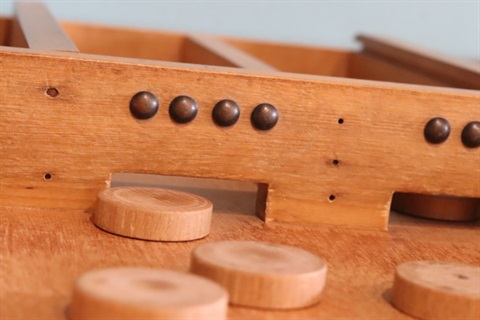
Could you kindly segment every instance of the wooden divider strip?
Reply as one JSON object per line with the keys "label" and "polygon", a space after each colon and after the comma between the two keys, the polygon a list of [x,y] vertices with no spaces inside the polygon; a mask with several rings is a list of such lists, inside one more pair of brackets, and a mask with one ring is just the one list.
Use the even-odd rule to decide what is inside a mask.
{"label": "wooden divider strip", "polygon": [[186,62],[203,64],[224,66],[244,68],[256,70],[264,70],[273,71],[277,69],[260,60],[246,53],[223,41],[212,36],[202,35],[189,35],[186,39],[184,47],[184,55],[183,60]]}
{"label": "wooden divider strip", "polygon": [[43,3],[35,2],[18,2],[15,7],[15,20],[10,37],[10,46],[26,47],[37,50],[49,50],[75,52],[80,52],[75,45],[65,33]]}
{"label": "wooden divider strip", "polygon": [[395,62],[432,76],[438,80],[446,82],[455,87],[471,89],[480,89],[480,63],[472,63],[438,54],[415,46],[374,36],[359,35],[356,39],[364,45],[364,52],[366,52],[380,56]]}

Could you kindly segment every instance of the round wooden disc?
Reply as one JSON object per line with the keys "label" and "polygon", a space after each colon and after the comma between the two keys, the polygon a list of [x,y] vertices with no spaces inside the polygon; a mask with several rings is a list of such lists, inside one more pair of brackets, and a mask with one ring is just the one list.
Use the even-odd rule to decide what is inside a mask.
{"label": "round wooden disc", "polygon": [[113,268],[92,271],[82,275],[76,282],[73,293],[72,301],[69,310],[69,319],[89,319],[226,319],[228,307],[228,295],[224,288],[209,280],[190,274],[166,270],[159,270],[144,268]]}
{"label": "round wooden disc", "polygon": [[126,187],[105,189],[99,193],[93,221],[100,228],[112,233],[133,238],[162,241],[182,241],[199,239],[208,235],[210,230],[212,209],[212,203],[206,199],[195,195],[183,192],[156,188]]}
{"label": "round wooden disc", "polygon": [[469,221],[476,220],[480,210],[480,199],[448,196],[402,193],[395,193],[392,202],[392,209],[400,212],[431,219],[450,221]]}
{"label": "round wooden disc", "polygon": [[392,303],[400,310],[415,317],[423,319],[479,319],[480,313],[480,267],[466,265],[454,263],[429,261],[416,261],[403,264],[396,268],[394,283],[392,293]]}
{"label": "round wooden disc", "polygon": [[289,309],[309,306],[319,301],[326,281],[327,265],[322,259],[304,250],[293,247],[262,242],[244,241],[222,241],[201,245],[192,252],[191,267],[192,272],[211,279],[225,287],[229,293],[231,303],[244,306],[275,309]]}

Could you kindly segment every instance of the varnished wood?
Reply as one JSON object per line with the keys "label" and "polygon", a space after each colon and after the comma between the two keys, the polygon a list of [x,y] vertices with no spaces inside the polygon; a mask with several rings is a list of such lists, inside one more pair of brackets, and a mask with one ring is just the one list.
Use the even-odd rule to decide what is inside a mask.
{"label": "varnished wood", "polygon": [[447,260],[474,265],[480,265],[480,253],[477,240],[480,223],[448,223],[416,218],[392,213],[389,232],[288,225],[275,223],[265,224],[256,217],[231,213],[214,212],[211,234],[206,238],[198,241],[177,243],[160,243],[119,237],[102,231],[93,225],[91,214],[77,211],[0,207],[0,319],[24,319],[34,317],[48,319],[65,319],[65,308],[69,305],[75,279],[83,273],[94,269],[121,266],[132,266],[173,269],[179,271],[188,271],[191,251],[198,245],[221,240],[242,240],[265,241],[298,247],[323,257],[329,264],[328,280],[320,303],[311,307],[292,311],[269,311],[229,306],[229,319],[299,319],[366,318],[379,317],[393,319],[410,319],[390,304],[390,290],[393,284],[395,266],[413,260]]}
{"label": "varnished wood", "polygon": [[443,261],[412,261],[401,265],[396,268],[392,294],[392,303],[402,311],[419,319],[480,319],[480,267]]}
{"label": "varnished wood", "polygon": [[212,210],[212,203],[206,199],[194,194],[172,190],[156,188],[134,187],[118,187],[104,190],[99,193],[94,214],[94,223],[101,229],[120,235],[140,239],[160,241],[185,241],[198,239],[207,236],[210,230]]}
{"label": "varnished wood", "polygon": [[226,320],[228,300],[228,294],[222,287],[207,279],[186,273],[156,268],[145,268],[119,267],[94,270],[81,275],[75,282],[72,296],[72,300],[68,313],[68,319],[77,320],[105,319],[122,319],[126,320],[137,319],[165,320],[176,319],[182,320],[213,319]]}
{"label": "varnished wood", "polygon": [[[227,68],[219,68],[151,61],[76,54],[74,59],[63,53],[43,53],[3,47],[0,54],[4,73],[16,75],[8,78],[0,89],[0,95],[9,96],[9,104],[2,107],[5,121],[0,136],[4,146],[1,150],[1,201],[7,205],[92,209],[98,191],[106,187],[112,173],[119,172],[142,173],[249,181],[268,185],[265,217],[267,221],[314,223],[386,229],[392,193],[396,191],[480,197],[479,165],[480,149],[466,149],[459,139],[464,124],[479,117],[480,94],[474,91],[275,73]],[[153,91],[161,101],[160,112],[148,121],[135,120],[130,115],[128,105],[132,95],[143,90]],[[195,120],[187,125],[176,125],[169,119],[167,104],[180,94],[188,94],[198,102],[199,111]],[[240,105],[242,116],[234,127],[226,129],[216,127],[211,120],[211,111],[215,103],[224,98],[235,100]],[[252,128],[249,117],[257,103],[269,102],[278,108],[280,119],[275,128],[267,132],[259,132]],[[423,129],[426,122],[437,115],[448,119],[452,128],[451,137],[441,145],[430,145],[424,140]],[[58,88],[59,95],[53,99],[45,94],[46,86]],[[34,118],[24,109],[25,105],[37,105]],[[52,179],[43,179],[48,172]],[[339,161],[338,165],[331,164],[334,159]]]}
{"label": "varnished wood", "polygon": [[260,60],[240,50],[216,37],[205,35],[195,34],[187,37],[183,50],[183,61],[185,62],[202,64],[245,68],[256,70],[263,70],[274,71],[275,68]]}
{"label": "varnished wood", "polygon": [[264,61],[278,70],[286,72],[290,72],[331,76],[344,77],[348,77],[348,68],[351,52],[345,50],[323,47],[318,47],[302,45],[293,45],[270,42],[228,38],[223,39],[240,49]]}
{"label": "varnished wood", "polygon": [[0,16],[0,45],[3,46],[7,45],[9,40],[9,36],[11,29],[12,23],[12,19],[8,19],[10,18]]}
{"label": "varnished wood", "polygon": [[433,52],[422,48],[397,41],[373,36],[360,35],[356,38],[362,43],[365,52],[382,57],[401,65],[405,68],[411,68],[421,71],[430,76],[445,82],[451,86],[463,88],[480,89],[480,63],[470,62],[439,54]]}
{"label": "varnished wood", "polygon": [[327,274],[327,264],[319,257],[307,251],[295,247],[280,245],[268,242],[248,241],[220,241],[199,246],[192,252],[190,272],[212,280],[226,288],[229,294],[229,302],[234,305],[257,308],[274,309],[280,310],[295,309],[311,306],[319,302],[326,282]]}
{"label": "varnished wood", "polygon": [[15,28],[14,32],[22,33],[25,42],[24,44],[20,34],[13,36],[11,45],[14,46],[26,47],[37,50],[52,50],[74,52],[78,52],[77,48],[73,42],[67,36],[43,3],[39,2],[17,2],[15,8]]}

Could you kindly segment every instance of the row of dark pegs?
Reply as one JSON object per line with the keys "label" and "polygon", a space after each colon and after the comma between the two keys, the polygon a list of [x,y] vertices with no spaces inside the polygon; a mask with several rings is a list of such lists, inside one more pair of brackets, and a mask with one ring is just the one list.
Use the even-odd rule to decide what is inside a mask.
{"label": "row of dark pegs", "polygon": [[[134,95],[130,102],[130,112],[135,118],[145,120],[153,117],[157,112],[159,108],[159,102],[157,98],[152,92],[142,91]],[[172,100],[169,106],[169,114],[172,120],[178,123],[185,124],[194,120],[198,112],[198,104],[192,97],[181,95]],[[212,111],[212,120],[219,126],[226,127],[234,125],[238,120],[240,116],[240,107],[235,101],[226,99],[216,103]],[[251,115],[251,123],[256,129],[263,130],[270,130],[277,124],[279,116],[277,109],[272,105],[267,103],[263,103],[256,106]]]}
{"label": "row of dark pegs", "polygon": [[[424,129],[424,133],[425,139],[429,142],[433,144],[437,144],[445,142],[448,138],[450,134],[450,126],[449,122],[445,119],[440,117],[436,117],[427,122]],[[472,121],[467,124],[462,131],[461,138],[462,142],[466,147],[471,148],[476,148],[480,146],[480,122],[476,121]]]}

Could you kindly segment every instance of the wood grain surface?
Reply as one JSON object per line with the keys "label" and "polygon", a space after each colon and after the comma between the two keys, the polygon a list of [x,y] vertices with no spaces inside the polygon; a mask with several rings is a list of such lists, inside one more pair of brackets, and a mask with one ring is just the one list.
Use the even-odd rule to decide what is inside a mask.
{"label": "wood grain surface", "polygon": [[[24,49],[3,47],[0,53],[3,73],[11,75],[0,88],[0,95],[9,97],[2,105],[2,121],[0,159],[0,200],[6,205],[88,209],[92,207],[98,191],[108,186],[111,174],[124,172],[248,181],[268,185],[265,220],[376,228],[386,228],[392,194],[396,191],[417,193],[480,197],[480,148],[468,149],[461,143],[460,134],[466,123],[480,118],[480,95],[478,91],[442,88],[248,70],[99,56],[51,52],[47,54]],[[147,121],[135,120],[129,113],[128,104],[133,94],[144,90],[152,91],[160,101],[160,110],[155,117]],[[189,95],[199,103],[197,119],[186,125],[173,124],[166,107],[177,95]],[[211,118],[212,107],[226,97],[240,104],[241,116],[235,126],[227,128],[216,127]],[[255,130],[250,123],[250,114],[257,105],[265,102],[275,105],[280,113],[277,127],[267,132]],[[438,115],[448,119],[452,128],[450,138],[441,145],[429,145],[422,135],[427,121]],[[48,87],[55,87],[59,93],[54,99],[44,93]],[[24,106],[36,106],[33,113]]]}
{"label": "wood grain surface", "polygon": [[376,318],[403,319],[408,318],[389,303],[389,290],[392,286],[395,267],[404,262],[415,260],[446,260],[475,265],[480,265],[480,241],[479,236],[480,222],[470,223],[449,223],[392,214],[389,232],[368,230],[339,229],[274,223],[266,224],[254,216],[214,212],[211,234],[206,238],[198,241],[174,243],[161,243],[124,238],[104,232],[93,226],[91,214],[74,211],[0,207],[0,318],[5,319],[64,319],[66,309],[69,304],[75,279],[82,273],[97,268],[123,266],[134,266],[172,269],[182,271],[188,270],[191,251],[199,244],[226,239],[264,241],[294,246],[307,250],[324,258],[329,266],[327,283],[320,304],[308,308],[291,311],[267,311],[230,306],[229,319],[303,319]]}

